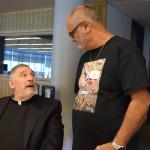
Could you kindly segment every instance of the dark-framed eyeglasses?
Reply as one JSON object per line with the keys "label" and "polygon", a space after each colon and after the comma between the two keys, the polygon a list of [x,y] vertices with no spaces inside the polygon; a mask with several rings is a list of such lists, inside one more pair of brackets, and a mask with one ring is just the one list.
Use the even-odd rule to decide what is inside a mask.
{"label": "dark-framed eyeglasses", "polygon": [[69,36],[73,38],[73,36],[78,28],[82,23],[81,21],[72,31],[68,33],[69,35]]}

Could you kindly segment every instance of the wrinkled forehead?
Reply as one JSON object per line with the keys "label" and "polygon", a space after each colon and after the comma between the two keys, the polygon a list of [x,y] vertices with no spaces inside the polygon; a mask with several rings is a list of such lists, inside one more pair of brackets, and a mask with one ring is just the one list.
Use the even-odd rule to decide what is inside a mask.
{"label": "wrinkled forehead", "polygon": [[12,74],[18,75],[24,73],[34,73],[34,72],[31,68],[23,66],[18,68],[14,71],[14,73]]}
{"label": "wrinkled forehead", "polygon": [[69,16],[67,20],[67,29],[69,32],[73,30],[76,26],[84,20],[86,19],[82,18],[84,17],[80,18],[76,16]]}

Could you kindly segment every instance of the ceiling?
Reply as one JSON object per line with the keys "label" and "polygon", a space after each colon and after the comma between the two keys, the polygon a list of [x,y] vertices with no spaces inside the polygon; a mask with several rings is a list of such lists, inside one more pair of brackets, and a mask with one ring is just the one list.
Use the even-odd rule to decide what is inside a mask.
{"label": "ceiling", "polygon": [[46,8],[53,7],[54,5],[54,0],[1,0],[0,7],[0,13],[15,11],[20,11],[33,9],[37,9]]}
{"label": "ceiling", "polygon": [[85,0],[90,3],[94,3],[107,2],[122,12],[136,20],[138,22],[149,28],[150,28],[150,0]]}
{"label": "ceiling", "polygon": [[13,37],[15,36],[10,37],[9,35],[9,37],[5,37],[5,48],[10,50],[21,51],[35,51],[42,52],[46,53],[52,51],[52,44],[51,39],[52,39],[49,35],[45,35],[43,36],[21,36]]}
{"label": "ceiling", "polygon": [[150,0],[114,0],[114,2],[113,2],[110,0],[109,0],[112,5],[117,8],[121,11],[125,13],[129,16],[130,16],[140,23],[144,25],[145,26],[150,27]]}
{"label": "ceiling", "polygon": [[[107,2],[115,7],[124,13],[133,18],[137,21],[145,26],[150,27],[150,0],[85,0],[86,3],[94,3]],[[54,7],[54,0],[2,0],[0,6],[0,13],[14,11],[20,11],[25,10],[45,8]]]}

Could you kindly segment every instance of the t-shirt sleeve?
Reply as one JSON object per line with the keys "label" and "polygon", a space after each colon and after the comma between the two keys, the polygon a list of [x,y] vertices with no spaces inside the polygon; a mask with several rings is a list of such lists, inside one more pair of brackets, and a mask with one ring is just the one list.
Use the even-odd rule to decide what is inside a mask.
{"label": "t-shirt sleeve", "polygon": [[133,45],[130,43],[128,43],[128,46],[124,46],[129,49],[124,49],[124,53],[120,58],[120,75],[122,87],[125,94],[125,95],[128,94],[134,90],[147,87],[150,87],[149,80],[148,81],[148,76],[146,68],[146,63],[144,57],[140,51]]}

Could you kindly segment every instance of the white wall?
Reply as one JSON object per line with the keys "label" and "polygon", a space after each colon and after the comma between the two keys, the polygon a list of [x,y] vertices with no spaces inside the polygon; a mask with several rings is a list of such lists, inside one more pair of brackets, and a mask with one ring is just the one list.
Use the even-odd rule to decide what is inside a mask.
{"label": "white wall", "polygon": [[[108,4],[107,9],[107,27],[109,31],[110,31],[116,35],[126,38],[130,40],[131,40],[131,32],[132,18],[124,14],[112,6],[113,5]],[[150,57],[150,29],[146,28],[145,29],[144,38],[143,49],[143,53],[146,59],[147,70],[148,68],[149,70],[150,59],[149,61]]]}
{"label": "white wall", "polygon": [[107,10],[107,25],[106,25],[109,31],[111,31],[113,34],[129,39],[130,41],[131,37],[131,20],[132,22],[131,18],[124,14],[119,11],[115,8],[109,4],[108,3]]}

